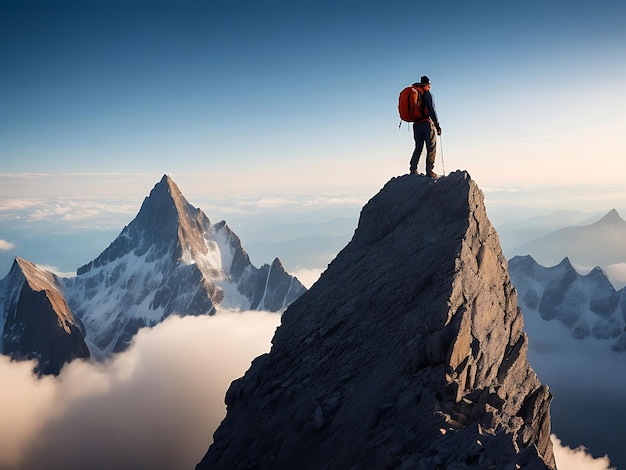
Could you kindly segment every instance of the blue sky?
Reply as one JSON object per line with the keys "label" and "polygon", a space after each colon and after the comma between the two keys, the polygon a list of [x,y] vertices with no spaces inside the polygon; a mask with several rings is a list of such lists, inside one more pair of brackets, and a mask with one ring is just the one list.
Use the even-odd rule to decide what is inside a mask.
{"label": "blue sky", "polygon": [[257,190],[378,187],[392,176],[406,172],[412,143],[406,129],[397,130],[397,95],[400,88],[425,74],[430,75],[442,125],[446,170],[467,169],[480,184],[547,184],[560,174],[565,181],[617,184],[624,154],[626,60],[626,5],[619,1],[441,2],[271,1],[267,2],[57,1],[4,1],[0,2],[0,56],[4,67],[0,79],[0,152],[4,174],[41,173],[147,174],[154,182],[164,173],[217,175],[219,191],[235,185]]}
{"label": "blue sky", "polygon": [[430,77],[443,132],[436,172],[466,169],[486,193],[488,209],[528,204],[591,210],[626,207],[626,88],[626,4],[622,1],[439,2],[322,0],[264,1],[136,1],[0,0],[0,242],[0,253],[12,247],[20,254],[15,226],[43,230],[43,221],[79,228],[113,228],[116,232],[135,215],[143,198],[164,173],[170,174],[190,201],[213,218],[276,209],[303,211],[307,207],[350,207],[355,213],[391,177],[406,173],[413,143],[406,124],[398,130],[397,97],[400,89],[425,74]]}

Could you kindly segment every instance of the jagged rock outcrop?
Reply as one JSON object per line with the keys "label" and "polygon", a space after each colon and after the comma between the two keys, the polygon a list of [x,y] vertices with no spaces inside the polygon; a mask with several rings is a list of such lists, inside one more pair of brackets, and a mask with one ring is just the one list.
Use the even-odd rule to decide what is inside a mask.
{"label": "jagged rock outcrop", "polygon": [[1,288],[4,292],[3,303],[7,313],[2,330],[2,352],[15,360],[34,359],[38,361],[35,371],[40,374],[58,374],[64,365],[76,358],[90,358],[90,352],[84,340],[84,330],[78,319],[73,314],[62,295],[58,277],[53,274],[36,266],[28,261],[17,257],[9,274],[5,279]]}
{"label": "jagged rock outcrop", "polygon": [[577,339],[593,338],[610,342],[613,350],[619,352],[626,352],[626,288],[616,291],[603,270],[598,266],[585,275],[578,274],[568,258],[564,258],[559,264],[551,267],[545,267],[536,262],[530,255],[513,257],[509,262],[509,268],[511,279],[518,291],[520,304],[527,314],[539,314],[543,320],[549,321],[556,320],[569,329],[571,336]]}
{"label": "jagged rock outcrop", "polygon": [[401,468],[406,469],[531,469],[556,468],[550,438],[549,389],[541,384],[526,359],[527,339],[497,234],[486,215],[482,193],[467,173],[458,171],[437,180],[411,175],[394,178],[363,208],[355,235],[313,287],[288,308],[276,333],[270,353],[257,358],[244,376],[232,383],[226,395],[227,415],[214,435],[214,442],[196,469],[274,468],[327,469]]}

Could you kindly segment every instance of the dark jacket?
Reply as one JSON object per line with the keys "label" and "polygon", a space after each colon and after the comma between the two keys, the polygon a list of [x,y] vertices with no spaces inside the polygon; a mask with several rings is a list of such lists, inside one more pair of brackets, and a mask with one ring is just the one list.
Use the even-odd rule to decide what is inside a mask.
{"label": "dark jacket", "polygon": [[[438,131],[440,130],[440,126],[437,115],[432,94],[428,91],[424,90],[422,94],[422,101],[428,111],[428,116],[431,120],[435,126]],[[422,87],[422,84],[418,83],[413,83],[412,87]]]}
{"label": "dark jacket", "polygon": [[422,98],[425,105],[428,110],[428,115],[434,124],[436,129],[439,130],[440,126],[435,108],[434,101],[433,97],[430,91],[424,91]]}

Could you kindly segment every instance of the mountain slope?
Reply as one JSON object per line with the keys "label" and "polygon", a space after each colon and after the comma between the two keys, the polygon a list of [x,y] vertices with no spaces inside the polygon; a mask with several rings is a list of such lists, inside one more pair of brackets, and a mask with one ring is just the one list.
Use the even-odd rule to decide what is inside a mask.
{"label": "mountain slope", "polygon": [[438,180],[410,175],[392,179],[362,210],[359,225],[350,243],[341,251],[315,285],[287,309],[272,342],[271,352],[256,359],[246,374],[232,384],[226,395],[228,414],[214,435],[214,442],[196,469],[274,468],[555,468],[550,439],[549,390],[541,384],[526,360],[527,339],[497,235],[486,216],[482,193],[466,172],[456,172]]}

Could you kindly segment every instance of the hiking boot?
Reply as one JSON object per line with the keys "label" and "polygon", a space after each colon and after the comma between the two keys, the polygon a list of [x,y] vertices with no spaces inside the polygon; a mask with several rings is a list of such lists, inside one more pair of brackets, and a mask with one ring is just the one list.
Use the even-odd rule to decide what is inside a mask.
{"label": "hiking boot", "polygon": [[410,170],[409,173],[410,174],[414,175],[418,175],[419,173],[418,174],[417,170]]}
{"label": "hiking boot", "polygon": [[439,176],[431,170],[428,170],[426,174],[429,177],[434,178],[438,178]]}

